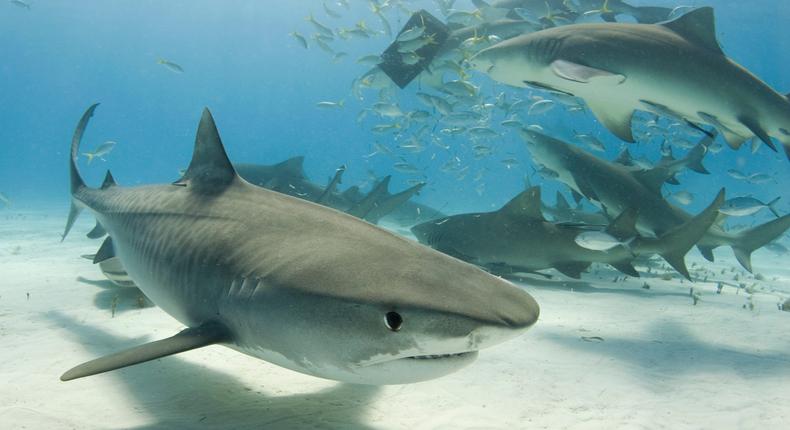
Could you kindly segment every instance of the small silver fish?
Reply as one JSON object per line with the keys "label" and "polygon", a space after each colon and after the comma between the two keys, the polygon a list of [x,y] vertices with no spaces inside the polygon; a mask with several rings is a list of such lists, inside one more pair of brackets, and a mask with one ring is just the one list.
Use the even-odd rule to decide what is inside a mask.
{"label": "small silver fish", "polygon": [[687,191],[681,191],[676,193],[672,194],[672,199],[683,205],[688,205],[692,203],[694,198],[693,194]]}
{"label": "small silver fish", "polygon": [[404,173],[413,174],[418,173],[421,171],[417,167],[409,163],[405,162],[398,162],[393,165],[393,168],[397,171]]}
{"label": "small silver fish", "polygon": [[544,114],[553,109],[556,104],[554,101],[545,99],[541,100],[535,102],[529,107],[528,112],[529,115],[539,115]]}
{"label": "small silver fish", "polygon": [[178,64],[161,58],[157,60],[157,64],[163,65],[164,66],[169,70],[175,73],[179,73],[179,74],[184,72],[184,69]]}
{"label": "small silver fish", "polygon": [[294,31],[294,32],[289,33],[289,35],[296,39],[303,47],[303,48],[308,49],[308,44],[307,40],[304,36],[299,33]]}
{"label": "small silver fish", "polygon": [[765,203],[753,197],[744,196],[746,197],[737,197],[729,199],[720,207],[719,212],[732,216],[748,216],[756,213],[765,208],[769,209],[777,218],[781,217],[774,207],[780,198],[780,196],[767,203]]}
{"label": "small silver fish", "polygon": [[421,37],[424,33],[426,27],[419,26],[415,26],[405,30],[398,35],[396,39],[397,42],[407,42]]}
{"label": "small silver fish", "polygon": [[343,107],[344,105],[344,100],[341,100],[337,102],[327,101],[318,102],[316,105],[317,107],[327,109],[339,109]]}
{"label": "small silver fish", "polygon": [[106,161],[104,157],[110,153],[118,142],[108,140],[97,147],[94,151],[90,152],[85,152],[81,154],[88,158],[88,165],[92,162],[94,158],[98,158],[102,160],[102,161]]}
{"label": "small silver fish", "polygon": [[591,250],[600,251],[607,251],[618,246],[623,246],[627,248],[630,243],[633,239],[626,241],[621,241],[606,232],[600,231],[587,231],[577,235],[575,239],[574,238],[575,243],[581,247]]}

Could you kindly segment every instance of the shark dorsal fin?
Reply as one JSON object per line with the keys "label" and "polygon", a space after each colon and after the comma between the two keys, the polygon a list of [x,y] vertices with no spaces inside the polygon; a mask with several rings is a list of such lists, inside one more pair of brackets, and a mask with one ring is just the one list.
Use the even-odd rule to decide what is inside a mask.
{"label": "shark dorsal fin", "polygon": [[107,170],[104,180],[101,186],[102,191],[103,190],[117,185],[116,181],[115,181],[113,176],[109,170]]}
{"label": "shark dorsal fin", "polygon": [[543,215],[541,209],[541,199],[540,188],[536,186],[523,191],[501,208],[499,212],[506,215],[520,217],[543,220]]}
{"label": "shark dorsal fin", "polygon": [[636,228],[636,223],[638,215],[638,211],[634,208],[629,208],[621,213],[606,229],[606,232],[619,240],[628,240],[638,235]]}
{"label": "shark dorsal fin", "polygon": [[305,178],[306,176],[304,172],[304,156],[295,156],[279,163],[275,167],[278,173],[301,178]]}
{"label": "shark dorsal fin", "polygon": [[670,29],[692,43],[718,53],[723,53],[717,40],[715,32],[715,24],[713,8],[709,7],[702,7],[691,11],[673,20],[659,24]]}
{"label": "shark dorsal fin", "polygon": [[236,177],[236,173],[228,158],[221,140],[213,118],[207,107],[203,112],[197,131],[193,155],[188,168],[181,179],[175,185],[192,186],[204,191],[221,189],[231,184]]}

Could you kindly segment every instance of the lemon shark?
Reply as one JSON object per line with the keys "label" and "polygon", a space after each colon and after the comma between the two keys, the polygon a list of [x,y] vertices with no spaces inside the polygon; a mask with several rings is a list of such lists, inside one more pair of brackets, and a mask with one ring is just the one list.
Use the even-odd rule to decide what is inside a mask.
{"label": "lemon shark", "polygon": [[581,97],[599,121],[622,140],[633,142],[631,120],[635,110],[642,110],[683,119],[693,125],[706,124],[713,126],[722,134],[730,146],[737,149],[747,140],[756,137],[774,150],[773,138],[781,142],[790,160],[790,100],[725,55],[716,39],[713,8],[702,7],[673,20],[658,24],[630,24],[620,23],[576,24],[552,28],[510,39],[483,50],[470,60],[474,68],[487,74],[496,81],[519,87],[536,87]]}
{"label": "lemon shark", "polygon": [[[626,167],[594,156],[573,145],[530,129],[521,129],[521,134],[534,161],[544,165],[557,173],[557,179],[578,193],[602,206],[606,213],[614,217],[631,208],[636,208],[638,215],[636,224],[639,230],[659,237],[689,221],[693,217],[678,207],[671,204],[661,195],[661,188],[667,177],[667,170],[661,167],[649,170],[634,171]],[[697,243],[698,248],[706,259],[713,261],[712,250],[720,246],[730,246],[741,265],[751,272],[751,253],[781,236],[790,226],[790,215],[785,215],[775,220],[740,232],[728,232],[717,223],[710,227]]]}
{"label": "lemon shark", "polygon": [[197,131],[193,156],[185,175],[172,184],[125,187],[106,182],[100,189],[86,186],[75,163],[83,133],[97,105],[93,105],[81,117],[72,140],[70,166],[72,206],[64,234],[64,239],[81,210],[87,207],[110,235],[97,255],[116,255],[137,285],[153,302],[188,328],[172,337],[152,342],[79,365],[62,375],[61,380],[76,379],[217,343],[298,372],[330,379],[361,384],[400,384],[432,379],[458,370],[476,360],[478,351],[519,335],[536,322],[540,309],[530,294],[508,282],[469,265],[336,210],[251,185],[237,175],[228,159],[210,111],[204,110]]}
{"label": "lemon shark", "polygon": [[594,262],[608,264],[628,275],[640,276],[631,263],[636,257],[659,254],[682,275],[690,279],[684,260],[685,255],[703,236],[716,219],[719,208],[724,201],[723,189],[711,205],[696,217],[656,238],[639,236],[635,226],[638,212],[635,208],[624,211],[606,229],[607,233],[624,242],[628,242],[628,247],[620,245],[606,251],[588,249],[577,244],[575,240],[580,234],[590,231],[590,226],[549,222],[544,219],[541,210],[540,187],[533,187],[517,195],[498,211],[455,215],[414,226],[412,231],[420,242],[446,253],[476,264],[503,275],[513,272],[533,272],[544,269],[553,268],[568,276],[576,278]]}

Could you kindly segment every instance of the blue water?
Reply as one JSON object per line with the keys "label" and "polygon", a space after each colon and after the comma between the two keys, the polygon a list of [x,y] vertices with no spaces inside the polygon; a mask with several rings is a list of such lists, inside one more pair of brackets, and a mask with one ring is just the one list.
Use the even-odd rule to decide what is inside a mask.
{"label": "blue water", "polygon": [[[365,2],[351,1],[350,11],[329,2],[344,18],[327,17],[320,1],[100,1],[58,2],[41,0],[26,11],[6,1],[0,3],[0,54],[0,190],[18,207],[68,204],[66,152],[74,127],[85,108],[95,102],[101,102],[82,147],[88,150],[109,139],[119,142],[107,160],[81,166],[88,183],[97,184],[108,167],[122,185],[171,182],[189,162],[197,120],[204,105],[212,110],[231,159],[237,162],[273,163],[295,155],[306,155],[306,172],[321,183],[342,163],[348,166],[343,187],[366,182],[369,168],[379,176],[393,174],[392,190],[406,189],[408,179],[423,179],[429,184],[417,199],[450,212],[484,210],[499,206],[524,187],[524,177],[542,183],[533,172],[528,154],[516,133],[508,132],[492,144],[496,155],[477,161],[465,154],[464,162],[471,170],[463,180],[438,171],[449,155],[433,145],[419,155],[401,151],[404,160],[424,170],[420,175],[401,174],[391,167],[395,160],[379,155],[365,159],[375,141],[394,147],[393,136],[373,134],[369,129],[378,122],[370,118],[358,124],[357,113],[377,101],[375,92],[367,91],[365,100],[355,100],[351,93],[351,82],[370,68],[354,61],[363,55],[381,52],[392,40],[386,36],[333,42],[333,48],[349,55],[338,63],[312,43],[306,51],[288,34],[294,30],[308,36],[316,32],[304,18],[311,12],[325,25],[350,27],[363,18],[374,30],[380,27]],[[718,36],[726,53],[779,91],[790,91],[790,42],[785,24],[790,16],[790,3],[769,0],[747,1],[712,0],[682,2],[689,5],[715,6]],[[787,159],[763,146],[753,155],[746,146],[737,152],[726,148],[704,161],[712,175],[682,174],[680,188],[693,192],[697,199],[688,207],[693,213],[708,203],[722,185],[733,195],[751,194],[766,201],[781,195],[780,212],[790,211],[790,193],[785,186],[790,177]],[[568,139],[575,132],[593,132],[608,145],[607,158],[613,158],[623,144],[596,124],[589,113],[570,115],[558,108],[543,116],[526,122],[543,124],[549,132]],[[774,182],[754,186],[728,177],[727,169],[774,174]],[[490,97],[502,91],[523,95],[524,91],[508,89],[477,73],[472,79]],[[424,108],[415,100],[416,84],[396,94],[402,109]],[[658,144],[632,145],[633,152],[657,159]],[[180,64],[186,72],[177,75],[156,62],[160,57]],[[343,110],[318,110],[317,101],[346,101]],[[388,16],[395,32],[405,23],[406,14],[392,11]],[[438,14],[432,1],[407,2],[412,9],[423,7]],[[521,163],[508,170],[499,160],[514,156]],[[545,196],[551,196],[558,183],[547,181]],[[674,5],[669,1],[653,0],[633,4]],[[458,1],[456,8],[471,9],[470,3]],[[458,145],[464,138],[446,139],[447,144]],[[769,219],[767,212],[756,219]]]}

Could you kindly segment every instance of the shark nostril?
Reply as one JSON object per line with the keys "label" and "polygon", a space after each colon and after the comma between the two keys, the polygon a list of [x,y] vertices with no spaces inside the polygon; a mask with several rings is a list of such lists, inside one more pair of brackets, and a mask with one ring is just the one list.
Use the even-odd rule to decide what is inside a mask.
{"label": "shark nostril", "polygon": [[403,323],[403,319],[399,313],[393,311],[389,311],[385,316],[385,322],[387,326],[390,330],[395,332],[399,331]]}

